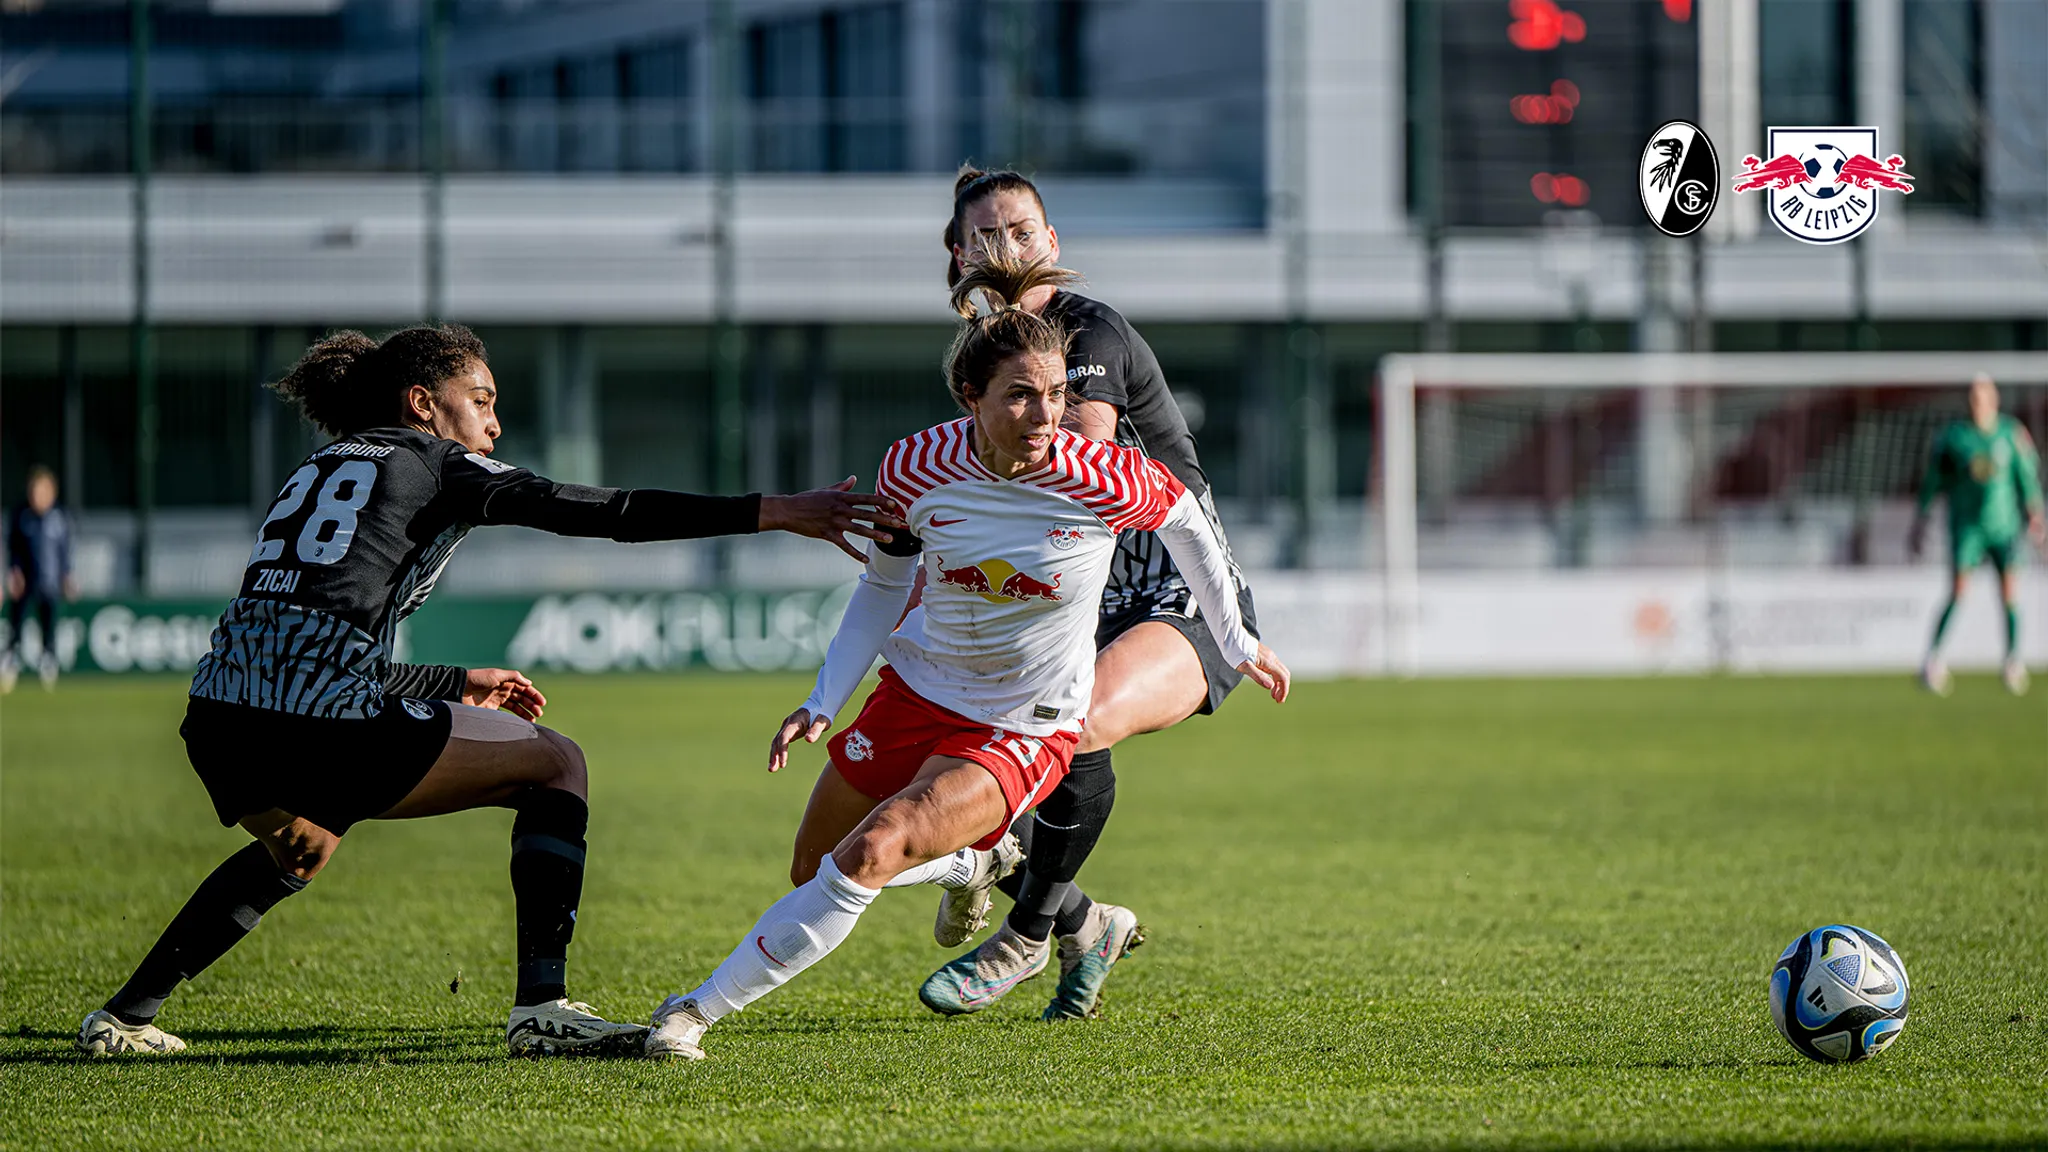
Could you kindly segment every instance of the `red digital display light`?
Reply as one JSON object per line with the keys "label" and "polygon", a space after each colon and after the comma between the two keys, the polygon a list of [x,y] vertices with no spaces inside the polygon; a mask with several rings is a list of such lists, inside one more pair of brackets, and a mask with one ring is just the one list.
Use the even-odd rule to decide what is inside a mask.
{"label": "red digital display light", "polygon": [[1545,204],[1561,203],[1569,207],[1582,207],[1590,200],[1590,190],[1588,185],[1578,177],[1562,173],[1539,172],[1532,177],[1530,183],[1532,193],[1536,199]]}
{"label": "red digital display light", "polygon": [[1580,100],[1579,89],[1571,81],[1562,79],[1553,82],[1548,95],[1523,94],[1513,97],[1510,102],[1511,113],[1520,123],[1536,125],[1552,125],[1569,123]]}
{"label": "red digital display light", "polygon": [[[1509,7],[1514,21],[1508,28],[1509,39],[1516,47],[1529,51],[1545,51],[1555,49],[1563,42],[1578,43],[1585,39],[1587,32],[1585,20],[1576,13],[1563,10],[1554,0],[1510,0]],[[1665,0],[1667,11],[1672,3],[1681,2],[1690,7],[1690,0]]]}
{"label": "red digital display light", "polygon": [[1690,22],[1693,8],[1693,0],[1662,0],[1662,6],[1665,13],[1670,20],[1681,23]]}
{"label": "red digital display light", "polygon": [[[1564,43],[1579,43],[1586,39],[1587,29],[1583,16],[1561,9],[1555,0],[1508,0],[1513,23],[1508,28],[1509,40],[1524,51],[1548,51]],[[1566,78],[1553,81],[1548,94],[1520,94],[1510,100],[1510,113],[1521,123],[1535,125],[1560,125],[1570,123],[1581,99],[1578,86]],[[1583,179],[1566,173],[1537,172],[1530,180],[1531,194],[1542,204],[1560,204],[1573,208],[1583,207],[1590,201],[1590,188]],[[1691,0],[1663,0],[1668,15],[1674,4],[1683,5],[1689,14]]]}

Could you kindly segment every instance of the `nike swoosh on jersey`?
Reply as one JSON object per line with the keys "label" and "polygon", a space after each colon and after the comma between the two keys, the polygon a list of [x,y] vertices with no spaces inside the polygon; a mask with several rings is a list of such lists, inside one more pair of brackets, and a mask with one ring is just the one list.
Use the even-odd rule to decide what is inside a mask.
{"label": "nike swoosh on jersey", "polygon": [[943,520],[935,517],[930,521],[931,527],[943,527],[961,523],[965,521],[965,517],[948,520]]}

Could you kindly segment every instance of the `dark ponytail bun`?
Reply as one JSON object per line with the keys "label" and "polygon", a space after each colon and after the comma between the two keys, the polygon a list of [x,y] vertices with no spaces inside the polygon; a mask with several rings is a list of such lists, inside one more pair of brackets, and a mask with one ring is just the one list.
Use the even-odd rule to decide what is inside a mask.
{"label": "dark ponytail bun", "polygon": [[381,343],[356,330],[342,330],[315,342],[282,378],[269,385],[278,395],[296,404],[304,417],[334,437],[375,427],[402,426],[405,422],[404,398],[413,386],[438,387],[442,382],[465,372],[473,364],[489,363],[483,343],[464,325],[410,327],[391,333]]}

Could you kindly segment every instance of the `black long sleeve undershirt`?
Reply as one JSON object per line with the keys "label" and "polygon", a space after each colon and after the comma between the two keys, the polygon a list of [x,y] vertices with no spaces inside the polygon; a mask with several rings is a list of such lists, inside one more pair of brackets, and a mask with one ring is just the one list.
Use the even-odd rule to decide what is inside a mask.
{"label": "black long sleeve undershirt", "polygon": [[562,536],[607,538],[630,543],[758,533],[762,495],[710,496],[651,488],[626,489],[557,482],[528,470],[469,451],[451,440],[435,444],[438,494],[434,498],[436,518],[468,525],[522,525]]}
{"label": "black long sleeve undershirt", "polygon": [[617,489],[558,483],[531,475],[483,494],[478,506],[480,524],[518,524],[563,536],[607,538],[622,542],[649,542],[756,533],[759,529],[761,494],[734,497],[710,496],[655,489]]}

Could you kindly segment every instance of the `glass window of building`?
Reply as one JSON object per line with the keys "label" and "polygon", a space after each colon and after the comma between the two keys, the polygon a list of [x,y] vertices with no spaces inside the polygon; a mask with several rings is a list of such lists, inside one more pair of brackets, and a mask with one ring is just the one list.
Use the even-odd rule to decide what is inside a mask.
{"label": "glass window of building", "polygon": [[1847,125],[1859,123],[1855,118],[1855,54],[1854,11],[1851,0],[1758,0],[1760,107],[1764,125]]}
{"label": "glass window of building", "polygon": [[769,172],[801,172],[825,170],[826,74],[824,23],[814,13],[756,24],[746,31],[747,83],[752,129],[752,169]]}
{"label": "glass window of building", "polygon": [[528,63],[499,72],[492,83],[498,113],[497,167],[511,171],[544,172],[557,170],[562,136],[555,116],[559,90],[557,70],[553,61]]}
{"label": "glass window of building", "polygon": [[899,171],[908,167],[904,77],[906,32],[902,5],[891,3],[846,10],[826,16],[834,56],[832,74],[837,113],[832,129],[834,167],[848,171]]}
{"label": "glass window of building", "polygon": [[629,47],[620,54],[621,87],[625,100],[621,167],[628,171],[688,171],[697,168],[693,146],[691,44],[686,38]]}
{"label": "glass window of building", "polygon": [[[1903,52],[1905,98],[1903,151],[1910,171],[1918,177],[1914,195],[1906,199],[1906,208],[1978,215],[1983,207],[1982,12],[1977,0],[1905,0]],[[2038,44],[2035,51],[2048,55],[2048,44]]]}
{"label": "glass window of building", "polygon": [[561,95],[560,120],[561,146],[565,171],[602,172],[619,171],[622,120],[619,114],[620,82],[620,58],[618,52],[607,50],[567,60],[560,65],[558,87]]}
{"label": "glass window of building", "polygon": [[753,121],[754,167],[762,171],[897,171],[906,166],[907,148],[903,82],[905,26],[900,3],[833,9],[754,25],[747,32],[748,90]]}

